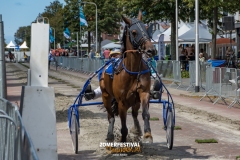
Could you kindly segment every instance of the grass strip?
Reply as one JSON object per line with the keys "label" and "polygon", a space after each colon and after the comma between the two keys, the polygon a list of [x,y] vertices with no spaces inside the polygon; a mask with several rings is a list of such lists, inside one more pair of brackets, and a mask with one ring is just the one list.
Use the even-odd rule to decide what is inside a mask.
{"label": "grass strip", "polygon": [[159,118],[157,117],[152,117],[148,120],[153,121],[159,121]]}
{"label": "grass strip", "polygon": [[181,130],[183,129],[179,126],[174,126],[174,130]]}
{"label": "grass strip", "polygon": [[218,141],[214,139],[196,139],[195,142],[200,143],[218,143]]}

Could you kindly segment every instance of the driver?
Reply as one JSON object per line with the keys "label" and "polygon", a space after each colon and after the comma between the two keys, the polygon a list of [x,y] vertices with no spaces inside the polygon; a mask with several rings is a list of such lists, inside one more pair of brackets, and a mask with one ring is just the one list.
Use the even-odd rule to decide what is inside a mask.
{"label": "driver", "polygon": [[[97,98],[101,97],[102,93],[101,88],[100,90],[100,86],[98,87],[94,90],[91,89],[91,85],[89,85],[86,90],[84,96],[85,100],[97,99]],[[114,50],[110,52],[109,57],[112,58],[117,59],[121,57],[122,55],[121,50],[119,49],[114,49]],[[102,76],[102,71],[100,71],[98,76],[100,80],[101,74]],[[111,69],[112,71],[112,64],[110,64]]]}

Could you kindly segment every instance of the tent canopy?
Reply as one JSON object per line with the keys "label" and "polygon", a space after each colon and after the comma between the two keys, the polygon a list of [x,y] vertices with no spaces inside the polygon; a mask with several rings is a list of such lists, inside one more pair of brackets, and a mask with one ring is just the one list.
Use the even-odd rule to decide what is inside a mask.
{"label": "tent canopy", "polygon": [[[157,30],[153,33],[152,38],[153,40],[151,40],[152,42],[158,41],[159,37],[161,35],[161,31],[160,30]],[[154,40],[154,41],[153,40]]]}
{"label": "tent canopy", "polygon": [[107,44],[112,43],[112,41],[107,39],[103,40],[101,43],[101,47],[102,47]]}
{"label": "tent canopy", "polygon": [[[171,42],[171,36],[170,38],[171,32],[171,28],[170,26],[167,30],[162,33],[161,33],[154,37],[153,38],[154,41],[151,42],[158,42],[159,38],[161,34],[164,34],[164,42]],[[189,27],[185,24],[179,28],[178,31],[178,36],[180,36],[190,30],[190,27]],[[179,41],[183,41],[183,40],[179,38]]]}
{"label": "tent canopy", "polygon": [[181,36],[182,35],[191,29],[190,27],[189,27],[185,24],[181,26],[178,30],[178,36]]}
{"label": "tent canopy", "polygon": [[6,47],[7,48],[15,48],[15,44],[11,41],[10,42]]}
{"label": "tent canopy", "polygon": [[[212,36],[210,32],[201,25],[199,25],[199,42],[208,42],[212,41]],[[195,42],[195,37],[196,33],[195,31],[195,27],[192,27],[190,30],[178,37],[184,41],[189,42]]]}
{"label": "tent canopy", "polygon": [[22,45],[19,47],[22,49],[24,49],[28,48],[26,44],[26,41],[24,41]]}
{"label": "tent canopy", "polygon": [[107,44],[101,47],[104,49],[106,49],[109,48],[107,49],[119,48],[120,50],[121,46],[120,44],[117,44],[113,42],[108,44]]}

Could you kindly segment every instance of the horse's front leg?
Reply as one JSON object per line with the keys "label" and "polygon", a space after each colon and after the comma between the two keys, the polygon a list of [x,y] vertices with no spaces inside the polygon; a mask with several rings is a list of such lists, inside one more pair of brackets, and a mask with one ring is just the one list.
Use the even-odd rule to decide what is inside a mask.
{"label": "horse's front leg", "polygon": [[118,103],[119,114],[121,121],[122,128],[121,129],[122,138],[121,136],[121,142],[126,142],[126,138],[128,133],[128,130],[126,124],[127,110],[127,108],[123,106],[122,102],[120,103]]}
{"label": "horse's front leg", "polygon": [[136,105],[132,107],[132,115],[134,123],[134,125],[132,129],[131,128],[130,132],[135,134],[139,136],[142,136],[142,132],[137,116],[138,118],[138,111],[140,107],[140,103],[137,103]]}
{"label": "horse's front leg", "polygon": [[113,132],[114,128],[115,119],[114,115],[108,114],[108,118],[109,124],[107,136],[106,140],[109,141],[114,141],[114,136]]}
{"label": "horse's front leg", "polygon": [[149,121],[150,117],[149,110],[149,95],[150,97],[149,93],[146,93],[144,92],[140,94],[140,98],[142,107],[142,115],[144,122],[144,130],[143,143],[151,143],[153,142],[153,138],[152,138],[150,125]]}
{"label": "horse's front leg", "polygon": [[108,113],[108,119],[109,123],[107,136],[106,140],[109,141],[113,141],[114,139],[114,135],[113,133],[115,120],[114,113],[113,114],[111,105],[112,97],[108,94],[103,92],[103,97],[102,95],[103,100],[103,103]]}

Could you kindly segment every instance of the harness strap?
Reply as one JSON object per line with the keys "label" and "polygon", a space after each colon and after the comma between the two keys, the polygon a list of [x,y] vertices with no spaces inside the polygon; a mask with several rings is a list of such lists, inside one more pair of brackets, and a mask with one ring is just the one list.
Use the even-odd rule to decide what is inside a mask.
{"label": "harness strap", "polygon": [[123,62],[122,65],[122,66],[126,72],[133,75],[144,74],[150,72],[150,70],[149,69],[141,71],[142,72],[138,71],[140,72],[133,72],[128,70],[124,64]]}

